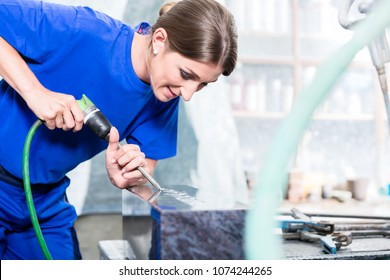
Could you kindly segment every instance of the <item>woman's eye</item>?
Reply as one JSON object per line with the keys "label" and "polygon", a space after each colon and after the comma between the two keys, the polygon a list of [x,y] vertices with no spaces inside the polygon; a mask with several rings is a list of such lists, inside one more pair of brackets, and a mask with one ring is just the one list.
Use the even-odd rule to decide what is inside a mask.
{"label": "woman's eye", "polygon": [[181,76],[184,80],[188,80],[191,79],[191,74],[188,73],[183,70],[180,70],[180,74]]}

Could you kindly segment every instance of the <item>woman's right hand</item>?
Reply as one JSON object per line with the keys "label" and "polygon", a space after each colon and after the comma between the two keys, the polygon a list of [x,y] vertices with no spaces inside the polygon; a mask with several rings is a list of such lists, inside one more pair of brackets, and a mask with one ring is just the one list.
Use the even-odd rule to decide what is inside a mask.
{"label": "woman's right hand", "polygon": [[84,116],[74,97],[70,95],[51,91],[45,88],[39,81],[18,52],[6,41],[0,36],[0,74],[7,83],[20,94],[30,108],[38,118],[42,120],[49,129],[59,128],[66,131],[71,129],[75,131],[81,130]]}
{"label": "woman's right hand", "polygon": [[56,128],[59,128],[65,131],[72,130],[75,132],[81,130],[83,123],[84,116],[74,97],[72,95],[55,92],[45,89],[40,89],[40,90],[27,95],[26,101],[29,107],[35,114],[38,118],[42,120],[47,127],[52,130]]}

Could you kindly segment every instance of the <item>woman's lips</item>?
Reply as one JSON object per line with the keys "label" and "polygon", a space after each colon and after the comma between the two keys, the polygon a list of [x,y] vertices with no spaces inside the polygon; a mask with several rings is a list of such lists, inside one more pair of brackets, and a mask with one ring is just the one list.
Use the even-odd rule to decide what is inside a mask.
{"label": "woman's lips", "polygon": [[166,96],[172,99],[177,97],[178,95],[173,92],[169,86],[167,86],[168,92],[168,96]]}

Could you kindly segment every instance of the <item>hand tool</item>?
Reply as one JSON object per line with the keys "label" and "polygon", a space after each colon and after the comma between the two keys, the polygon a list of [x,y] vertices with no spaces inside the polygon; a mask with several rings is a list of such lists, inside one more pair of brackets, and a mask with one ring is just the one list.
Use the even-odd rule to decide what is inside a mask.
{"label": "hand tool", "polygon": [[304,214],[294,207],[291,211],[291,215],[294,219],[281,220],[282,238],[286,240],[292,240],[292,239],[310,242],[320,241],[323,248],[326,253],[335,254],[343,246],[347,246],[352,243],[353,239],[357,238],[378,237],[390,237],[390,223],[372,222],[357,222],[339,223],[324,221],[314,221],[308,216]]}
{"label": "hand tool", "polygon": [[[87,96],[83,94],[82,98],[77,101],[84,115],[84,124],[88,127],[100,138],[109,143],[110,128],[111,130],[112,125],[102,112],[97,108]],[[159,191],[163,190],[162,189],[156,180],[149,174],[139,165],[136,169],[142,173],[142,174],[151,184],[154,187]],[[118,142],[118,148],[122,147]]]}
{"label": "hand tool", "polygon": [[309,242],[314,242],[319,241],[323,249],[326,253],[332,254],[336,254],[339,249],[343,246],[347,246],[352,243],[352,235],[349,233],[338,233],[336,232],[326,235],[319,234],[314,232],[308,231],[302,230],[304,231],[290,232],[283,232],[282,237],[285,240],[299,240]]}
{"label": "hand tool", "polygon": [[284,240],[298,239],[303,241],[312,242],[320,241],[323,248],[326,253],[332,254],[336,254],[338,249],[342,246],[348,246],[352,241],[352,237],[350,233],[339,232],[335,232],[333,223],[321,221],[317,222],[314,221],[309,217],[300,212],[298,209],[292,208],[292,216],[296,219],[284,220],[281,221],[282,236]]}

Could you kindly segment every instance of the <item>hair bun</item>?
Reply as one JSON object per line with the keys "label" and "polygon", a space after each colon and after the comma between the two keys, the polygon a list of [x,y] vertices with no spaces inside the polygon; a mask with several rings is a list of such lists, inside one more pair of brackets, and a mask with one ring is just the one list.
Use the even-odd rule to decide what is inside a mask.
{"label": "hair bun", "polygon": [[159,16],[161,16],[167,13],[172,7],[176,5],[178,1],[168,1],[162,5],[159,11]]}

